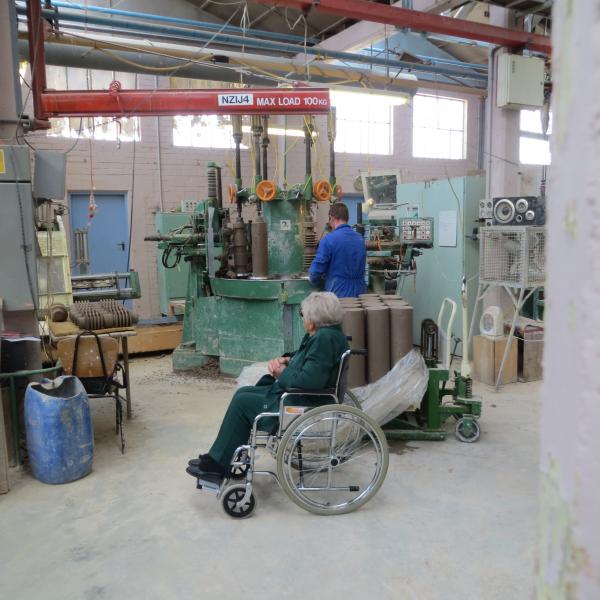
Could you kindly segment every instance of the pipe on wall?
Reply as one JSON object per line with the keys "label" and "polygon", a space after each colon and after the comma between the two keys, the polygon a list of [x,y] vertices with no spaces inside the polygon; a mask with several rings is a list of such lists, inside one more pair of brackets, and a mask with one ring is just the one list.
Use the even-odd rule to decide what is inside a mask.
{"label": "pipe on wall", "polygon": [[41,94],[46,88],[46,84],[44,42],[44,28],[41,16],[41,10],[39,1],[35,1],[29,0],[26,9],[28,32],[29,34],[28,45],[31,68],[31,85],[34,109],[34,120],[33,127],[39,129],[47,129],[51,126],[47,119],[42,116],[43,112]]}
{"label": "pipe on wall", "polygon": [[[163,69],[177,69],[178,77],[239,83],[242,70],[244,83],[262,86],[273,86],[273,80],[265,76],[248,73],[249,69],[254,68],[271,71],[281,76],[288,75],[290,80],[304,81],[304,71],[295,72],[291,59],[274,59],[257,55],[246,56],[233,52],[220,52],[210,57],[218,56],[227,61],[228,69],[222,64],[207,60],[181,66],[194,51],[180,53],[173,58],[144,52],[141,48],[139,52],[110,49],[109,53],[104,52],[103,44],[98,42],[96,46],[81,44],[45,42],[47,64],[62,66],[141,73],[146,69],[153,74],[155,67]],[[402,79],[391,80],[364,70],[324,65],[311,70],[311,82],[316,83],[331,83],[334,79],[353,80],[356,88],[362,88],[360,83],[368,82],[370,88],[405,93],[416,92],[416,88],[427,87],[427,83]],[[432,89],[455,92],[465,91],[461,87],[435,83]],[[21,59],[28,60],[27,40],[21,39],[19,43],[19,52]],[[471,93],[479,95],[484,94],[484,90],[471,88]],[[348,81],[344,87],[352,87]],[[161,48],[153,45],[154,51]]]}
{"label": "pipe on wall", "polygon": [[[156,68],[175,68],[179,77],[228,82],[239,82],[240,76],[239,71],[213,66],[208,62],[205,66],[199,62],[181,67],[183,59],[171,58],[143,52],[133,52],[118,50],[110,50],[110,54],[82,45],[76,45],[64,43],[47,43],[45,47],[47,64],[59,66],[67,66],[83,68],[139,73],[144,71],[151,72]],[[273,80],[263,76],[250,74],[244,74],[244,81],[253,85],[268,86],[273,85]],[[20,39],[19,44],[19,52],[21,59],[28,60],[27,41]],[[135,62],[140,67],[134,66]]]}
{"label": "pipe on wall", "polygon": [[[155,119],[157,142],[156,141],[157,164],[157,168],[159,191],[159,203],[160,211],[164,212],[163,186],[162,169],[161,143],[160,124],[160,117],[156,115]],[[155,76],[155,88],[158,89],[159,87],[159,83],[158,76]],[[137,84],[137,77],[136,82]]]}

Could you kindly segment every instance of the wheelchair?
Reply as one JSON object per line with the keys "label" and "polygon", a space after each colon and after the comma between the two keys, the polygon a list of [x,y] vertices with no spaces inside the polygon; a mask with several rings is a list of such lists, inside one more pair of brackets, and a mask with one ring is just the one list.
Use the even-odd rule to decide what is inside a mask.
{"label": "wheelchair", "polygon": [[[335,388],[320,390],[289,389],[281,396],[279,412],[260,413],[255,418],[248,443],[237,448],[233,456],[230,472],[220,485],[201,479],[197,479],[197,488],[215,493],[226,513],[234,518],[246,518],[252,514],[256,506],[253,485],[255,476],[267,476],[273,478],[292,502],[309,512],[320,515],[331,515],[349,513],[361,507],[377,493],[383,483],[388,469],[389,455],[385,434],[376,422],[355,405],[344,404],[344,400],[353,402],[346,393],[349,362],[352,353],[365,353],[360,350],[347,350],[341,357]],[[265,448],[276,460],[276,472],[255,469],[256,450]],[[290,405],[289,401],[296,396],[329,398],[331,402],[314,408]],[[278,418],[278,426],[269,433],[260,430],[261,421]]]}

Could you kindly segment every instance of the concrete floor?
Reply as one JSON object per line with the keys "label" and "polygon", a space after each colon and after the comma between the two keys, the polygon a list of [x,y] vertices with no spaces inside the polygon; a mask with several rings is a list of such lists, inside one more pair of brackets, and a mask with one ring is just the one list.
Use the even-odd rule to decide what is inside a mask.
{"label": "concrete floor", "polygon": [[436,599],[518,599],[532,597],[538,490],[538,384],[507,385],[499,395],[482,386],[474,391],[483,395],[482,437],[477,444],[462,444],[451,436],[444,442],[392,442],[388,478],[377,496],[356,513],[334,517],[317,517],[294,506],[272,481],[260,480],[255,487],[257,508],[252,518],[239,521],[227,517],[213,496],[195,490],[194,480],[183,471],[188,458],[209,447],[234,388],[231,382],[173,375],[169,357],[136,358],[132,363],[134,419],[126,424],[127,454],[121,456],[113,428],[114,410],[110,401],[95,400],[93,405],[96,451],[93,473],[79,481],[59,486],[45,485],[13,469],[11,493],[0,497],[0,599],[55,600],[244,598],[319,598]]}

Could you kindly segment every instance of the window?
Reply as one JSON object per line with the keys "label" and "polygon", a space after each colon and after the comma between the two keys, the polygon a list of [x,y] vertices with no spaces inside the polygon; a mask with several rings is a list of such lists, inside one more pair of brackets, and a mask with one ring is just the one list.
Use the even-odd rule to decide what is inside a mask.
{"label": "window", "polygon": [[335,152],[383,155],[391,155],[393,151],[393,120],[392,122],[394,99],[390,97],[341,91],[331,91],[331,102],[336,108],[336,129]]}
{"label": "window", "polygon": [[[47,132],[48,136],[76,138],[80,137],[101,140],[127,142],[140,139],[139,121],[138,117],[124,117],[117,119],[106,117],[64,117],[50,119],[51,127]],[[136,89],[136,74],[99,70],[89,70],[70,67],[46,66],[47,85],[48,89],[65,90],[108,90],[110,83],[114,80],[120,81],[123,89]]]}
{"label": "window", "polygon": [[207,148],[220,148],[229,149],[235,147],[232,132],[231,118],[227,115],[178,115],[173,118],[173,142],[174,146],[187,146]]}
{"label": "window", "polygon": [[466,158],[466,101],[418,94],[413,97],[413,156],[421,158],[432,158],[461,160]]}
{"label": "window", "polygon": [[520,138],[519,159],[521,164],[538,165],[549,165],[551,161],[550,146],[548,137],[552,132],[552,115],[548,113],[548,125],[546,134],[543,133],[542,126],[542,114],[541,110],[520,110],[520,128],[521,134]]}

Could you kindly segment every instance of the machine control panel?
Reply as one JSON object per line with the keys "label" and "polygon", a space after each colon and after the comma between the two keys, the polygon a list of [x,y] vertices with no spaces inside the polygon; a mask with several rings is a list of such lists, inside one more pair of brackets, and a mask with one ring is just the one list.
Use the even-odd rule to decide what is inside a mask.
{"label": "machine control panel", "polygon": [[426,218],[401,218],[399,221],[399,228],[400,242],[403,244],[424,247],[433,247],[433,218],[428,217]]}

